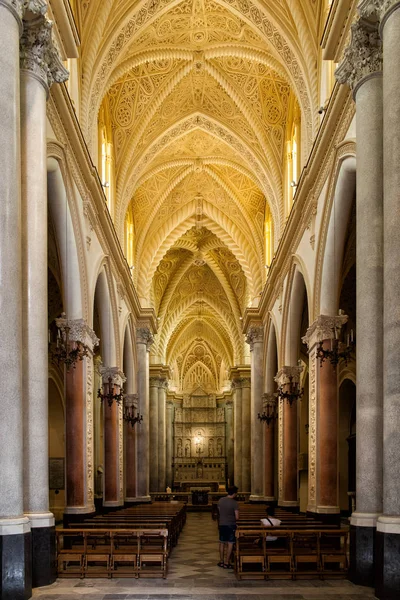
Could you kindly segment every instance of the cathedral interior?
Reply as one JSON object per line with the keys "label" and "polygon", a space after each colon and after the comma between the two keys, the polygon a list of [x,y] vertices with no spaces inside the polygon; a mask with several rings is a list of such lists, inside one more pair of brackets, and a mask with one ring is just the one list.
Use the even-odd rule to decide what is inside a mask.
{"label": "cathedral interior", "polygon": [[56,529],[85,522],[107,512],[171,501],[205,509],[235,484],[245,505],[264,506],[349,529],[348,580],[380,599],[400,598],[400,135],[400,1],[391,0],[0,0],[0,198],[0,365],[0,599],[25,600],[57,579]]}

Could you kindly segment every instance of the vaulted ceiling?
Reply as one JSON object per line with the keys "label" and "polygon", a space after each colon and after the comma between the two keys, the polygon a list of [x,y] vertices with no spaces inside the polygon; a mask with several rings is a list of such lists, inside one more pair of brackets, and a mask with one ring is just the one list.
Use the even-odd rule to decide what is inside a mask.
{"label": "vaulted ceiling", "polygon": [[291,96],[296,98],[301,112],[301,156],[307,156],[316,130],[318,33],[322,7],[328,4],[319,0],[101,0],[81,0],[80,9],[82,44],[82,127],[94,156],[97,151],[97,117],[102,102],[106,99],[112,128],[116,184],[114,219],[118,235],[123,242],[125,215],[131,210],[134,228],[134,281],[141,301],[156,308],[160,330],[152,350],[154,362],[168,363],[174,370],[174,382],[179,390],[187,389],[196,381],[216,390],[222,390],[228,367],[244,362],[247,354],[240,323],[246,306],[256,303],[265,281],[265,219],[272,218],[275,247],[285,224],[283,192],[286,129]]}

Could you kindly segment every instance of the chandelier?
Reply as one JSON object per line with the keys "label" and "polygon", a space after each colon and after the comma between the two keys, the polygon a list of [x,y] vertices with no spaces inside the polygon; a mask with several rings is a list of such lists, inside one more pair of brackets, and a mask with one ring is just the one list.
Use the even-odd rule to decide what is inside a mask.
{"label": "chandelier", "polygon": [[[340,339],[341,331],[341,327],[334,326],[332,329],[333,336],[330,340],[330,347],[324,347],[324,341],[320,340],[317,350],[316,355],[320,362],[320,367],[322,367],[323,362],[329,359],[335,370],[340,361],[343,361],[346,367],[352,356],[355,346],[353,335],[353,330],[347,335],[346,340]],[[328,340],[325,344],[329,344]]]}
{"label": "chandelier", "polygon": [[276,398],[277,394],[264,394],[263,399],[264,397],[264,410],[262,414],[258,413],[258,419],[261,421],[266,423],[267,427],[276,420],[278,416],[276,408]]}
{"label": "chandelier", "polygon": [[125,397],[125,401],[123,418],[126,422],[130,424],[133,429],[136,423],[140,424],[143,420],[143,417],[137,413],[137,406],[135,405],[134,398],[137,402],[138,397],[136,394],[132,394]]}
{"label": "chandelier", "polygon": [[123,390],[121,386],[120,391],[117,395],[114,392],[113,376],[108,376],[108,392],[106,393],[99,389],[97,396],[102,402],[106,400],[108,403],[109,407],[111,407],[114,401],[118,404],[123,400]]}
{"label": "chandelier", "polygon": [[77,361],[82,361],[84,357],[88,356],[89,349],[85,344],[80,341],[70,339],[71,327],[70,321],[66,318],[66,314],[62,313],[60,318],[55,319],[57,330],[56,342],[51,342],[49,333],[49,337],[50,353],[52,358],[59,366],[64,363],[68,372],[72,367],[75,368]]}

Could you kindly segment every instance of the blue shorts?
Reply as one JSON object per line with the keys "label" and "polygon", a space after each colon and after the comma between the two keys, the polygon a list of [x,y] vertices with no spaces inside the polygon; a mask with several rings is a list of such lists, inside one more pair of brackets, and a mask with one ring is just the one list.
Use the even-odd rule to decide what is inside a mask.
{"label": "blue shorts", "polygon": [[219,526],[219,541],[222,543],[234,543],[235,541],[235,537],[236,525],[234,526]]}

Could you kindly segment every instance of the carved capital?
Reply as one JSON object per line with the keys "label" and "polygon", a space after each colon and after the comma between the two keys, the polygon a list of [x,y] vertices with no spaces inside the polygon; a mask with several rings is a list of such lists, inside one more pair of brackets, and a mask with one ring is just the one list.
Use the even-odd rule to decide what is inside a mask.
{"label": "carved capital", "polygon": [[249,327],[249,328],[246,334],[246,343],[248,343],[250,347],[250,351],[253,351],[255,342],[256,343],[262,343],[263,341],[264,329],[262,325],[256,326],[252,325],[254,326]]}
{"label": "carved capital", "polygon": [[390,14],[395,10],[400,7],[400,0],[362,0],[358,6],[358,10],[361,17],[367,18],[376,21],[376,20],[385,21]]}
{"label": "carved capital", "polygon": [[245,387],[250,387],[251,383],[251,379],[249,378],[236,378],[232,380],[231,385],[232,389],[241,389]]}
{"label": "carved capital", "polygon": [[137,343],[144,344],[146,345],[147,349],[148,351],[154,342],[154,337],[149,328],[147,327],[141,327],[136,329],[136,337]]}
{"label": "carved capital", "polygon": [[266,410],[267,406],[276,407],[277,401],[277,395],[274,393],[264,393],[262,396],[263,408]]}
{"label": "carved capital", "polygon": [[33,76],[37,78],[44,87],[47,93],[54,82],[61,83],[67,80],[69,75],[62,62],[52,40],[52,22],[41,14],[37,18],[23,21],[23,31],[20,42],[20,66],[22,70],[30,72]]}
{"label": "carved capital", "polygon": [[280,387],[289,383],[291,378],[293,383],[300,383],[300,376],[303,370],[303,366],[283,366],[278,372],[274,379]]}
{"label": "carved capital", "polygon": [[303,343],[307,344],[309,353],[313,347],[320,342],[326,340],[335,338],[335,329],[337,334],[343,325],[348,321],[348,315],[329,316],[325,315],[320,315],[308,329],[305,336],[302,339]]}
{"label": "carved capital", "polygon": [[124,402],[125,406],[131,407],[131,406],[136,409],[138,408],[139,397],[138,394],[128,394],[124,395]]}
{"label": "carved capital", "polygon": [[167,378],[163,377],[160,377],[159,380],[159,387],[166,390],[168,389],[169,382]]}
{"label": "carved capital", "polygon": [[363,18],[359,18],[351,27],[351,42],[345,51],[343,60],[335,72],[335,76],[338,82],[342,84],[347,83],[352,90],[354,95],[364,79],[381,73],[383,56],[382,47],[382,41],[379,35],[378,24],[367,20]]}
{"label": "carved capital", "polygon": [[126,380],[124,373],[117,367],[101,367],[100,372],[102,379],[103,384],[108,384],[109,377],[111,377],[113,384],[118,386],[122,389],[123,384]]}
{"label": "carved capital", "polygon": [[56,324],[59,329],[63,330],[67,327],[69,327],[69,339],[72,341],[83,343],[92,353],[95,347],[98,346],[100,340],[96,335],[94,331],[89,327],[84,319],[77,319],[73,320],[67,319],[64,312],[60,318],[55,319]]}
{"label": "carved capital", "polygon": [[160,387],[160,378],[158,377],[150,377],[149,379],[149,383],[150,387]]}

